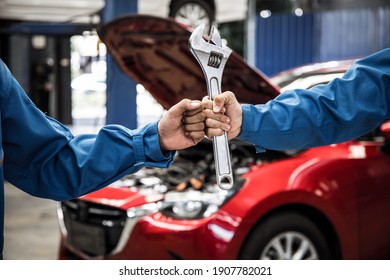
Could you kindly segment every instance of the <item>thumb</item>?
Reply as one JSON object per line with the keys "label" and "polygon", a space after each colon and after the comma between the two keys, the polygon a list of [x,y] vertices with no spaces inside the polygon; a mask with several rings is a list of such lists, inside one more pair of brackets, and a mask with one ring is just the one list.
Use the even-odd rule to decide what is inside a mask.
{"label": "thumb", "polygon": [[184,100],[182,100],[171,108],[170,110],[174,115],[179,116],[183,114],[184,112],[194,110],[200,107],[201,103],[200,101],[196,100],[182,99]]}
{"label": "thumb", "polygon": [[225,92],[221,94],[216,96],[215,97],[213,101],[214,103],[213,108],[213,112],[215,113],[219,113],[224,106],[229,103],[230,97],[230,92]]}

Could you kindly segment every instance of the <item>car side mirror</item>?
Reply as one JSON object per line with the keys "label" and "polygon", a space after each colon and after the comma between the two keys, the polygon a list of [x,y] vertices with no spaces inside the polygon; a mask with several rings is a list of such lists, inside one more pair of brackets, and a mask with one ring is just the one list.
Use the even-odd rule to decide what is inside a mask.
{"label": "car side mirror", "polygon": [[380,130],[381,130],[381,134],[382,134],[385,140],[385,142],[390,142],[390,121],[389,121],[385,122],[385,123],[381,125]]}

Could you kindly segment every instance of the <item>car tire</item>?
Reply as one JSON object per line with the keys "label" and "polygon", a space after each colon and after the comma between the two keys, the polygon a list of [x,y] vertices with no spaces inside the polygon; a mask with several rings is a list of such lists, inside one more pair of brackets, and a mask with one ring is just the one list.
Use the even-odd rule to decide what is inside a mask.
{"label": "car tire", "polygon": [[240,255],[239,259],[279,259],[283,260],[290,259],[331,259],[331,252],[328,246],[326,238],[317,225],[308,218],[300,214],[291,212],[283,212],[271,216],[257,225],[247,238]]}
{"label": "car tire", "polygon": [[169,16],[182,23],[194,28],[198,26],[202,23],[206,23],[206,30],[210,28],[214,21],[215,17],[215,12],[213,8],[209,3],[211,1],[197,0],[178,0],[173,2],[170,11]]}

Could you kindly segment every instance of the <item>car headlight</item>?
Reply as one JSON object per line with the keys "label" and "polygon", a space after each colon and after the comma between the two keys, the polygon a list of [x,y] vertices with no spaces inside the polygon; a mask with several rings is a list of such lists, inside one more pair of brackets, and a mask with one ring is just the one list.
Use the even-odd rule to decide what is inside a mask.
{"label": "car headlight", "polygon": [[164,215],[173,217],[179,219],[197,219],[207,217],[215,213],[226,199],[228,195],[228,191],[219,189],[215,192],[203,192],[191,189],[183,192],[168,192],[165,196],[164,201],[160,203],[160,210]]}
{"label": "car headlight", "polygon": [[192,218],[199,217],[205,206],[201,201],[184,201],[182,202],[175,202],[172,207],[172,211],[176,216]]}

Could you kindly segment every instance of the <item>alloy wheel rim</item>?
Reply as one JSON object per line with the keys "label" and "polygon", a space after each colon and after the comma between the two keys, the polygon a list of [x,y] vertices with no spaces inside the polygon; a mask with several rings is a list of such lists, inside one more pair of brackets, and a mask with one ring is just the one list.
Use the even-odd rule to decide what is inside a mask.
{"label": "alloy wheel rim", "polygon": [[260,259],[267,260],[314,260],[319,259],[317,251],[315,247],[311,241],[307,236],[295,231],[288,231],[280,234],[271,239],[267,244],[261,254]]}
{"label": "alloy wheel rim", "polygon": [[178,11],[175,16],[175,18],[177,21],[195,28],[196,27],[205,22],[208,27],[209,25],[208,16],[206,10],[201,6],[197,4],[190,3],[181,7]]}

